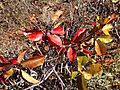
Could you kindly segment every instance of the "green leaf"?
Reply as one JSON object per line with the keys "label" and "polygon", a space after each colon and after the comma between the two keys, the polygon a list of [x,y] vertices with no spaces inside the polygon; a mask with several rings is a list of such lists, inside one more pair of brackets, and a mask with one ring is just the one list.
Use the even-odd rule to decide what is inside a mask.
{"label": "green leaf", "polygon": [[72,74],[72,79],[73,79],[77,76],[78,72],[79,71],[73,71]]}
{"label": "green leaf", "polygon": [[108,43],[112,41],[113,39],[114,38],[109,35],[103,35],[98,38],[101,42]]}
{"label": "green leaf", "polygon": [[82,65],[85,65],[88,61],[88,57],[86,56],[78,56],[77,58],[78,62]]}

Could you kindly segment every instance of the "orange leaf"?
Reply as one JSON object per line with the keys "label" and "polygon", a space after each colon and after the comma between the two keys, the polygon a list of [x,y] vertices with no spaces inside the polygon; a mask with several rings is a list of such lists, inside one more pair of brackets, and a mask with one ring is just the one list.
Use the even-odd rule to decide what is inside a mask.
{"label": "orange leaf", "polygon": [[9,70],[2,74],[2,75],[6,81],[10,76],[13,76],[11,75],[15,72],[13,71],[15,70],[11,69]]}
{"label": "orange leaf", "polygon": [[22,77],[29,82],[35,84],[40,82],[34,78],[27,73],[25,71],[21,70]]}
{"label": "orange leaf", "polygon": [[106,48],[104,44],[105,43],[102,43],[99,39],[95,41],[95,50],[97,54],[101,56],[102,55],[106,54]]}
{"label": "orange leaf", "polygon": [[71,62],[74,62],[75,61],[77,57],[75,49],[71,47],[70,46],[67,52],[67,56]]}
{"label": "orange leaf", "polygon": [[38,56],[31,58],[27,60],[21,62],[21,64],[23,67],[30,68],[35,68],[41,65],[43,65],[44,61],[45,61],[45,57],[43,56]]}
{"label": "orange leaf", "polygon": [[50,33],[47,33],[48,39],[48,41],[51,45],[56,46],[54,45],[62,46],[62,41],[59,36],[55,35],[50,35]]}

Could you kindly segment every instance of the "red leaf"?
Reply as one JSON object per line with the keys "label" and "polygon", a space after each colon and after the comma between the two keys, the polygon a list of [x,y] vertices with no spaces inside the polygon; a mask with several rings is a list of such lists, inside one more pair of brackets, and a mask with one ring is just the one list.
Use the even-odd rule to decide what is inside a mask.
{"label": "red leaf", "polygon": [[5,58],[2,56],[0,56],[0,60],[3,62],[6,62],[6,58]]}
{"label": "red leaf", "polygon": [[63,27],[59,26],[56,28],[55,28],[52,30],[51,31],[52,34],[57,34],[64,35],[65,33]]}
{"label": "red leaf", "polygon": [[55,35],[50,35],[50,33],[47,33],[48,38],[48,42],[53,46],[58,45],[58,46],[62,46],[62,41],[59,36]]}
{"label": "red leaf", "polygon": [[28,38],[33,41],[38,41],[42,39],[43,33],[40,31],[31,31],[29,32],[24,32],[23,34]]}
{"label": "red leaf", "polygon": [[62,47],[57,47],[57,51],[58,55],[60,55],[64,53],[66,49],[65,47],[60,48]]}
{"label": "red leaf", "polygon": [[96,22],[90,22],[91,25],[96,26]]}
{"label": "red leaf", "polygon": [[19,64],[17,60],[18,59],[11,59],[10,62],[12,65]]}
{"label": "red leaf", "polygon": [[75,34],[72,40],[72,42],[76,42],[76,39],[87,30],[84,28],[80,28]]}
{"label": "red leaf", "polygon": [[68,57],[70,61],[74,62],[75,61],[77,56],[76,53],[75,49],[71,47],[70,46],[67,52],[67,57]]}
{"label": "red leaf", "polygon": [[88,50],[84,48],[83,49],[83,53],[90,54],[92,53]]}

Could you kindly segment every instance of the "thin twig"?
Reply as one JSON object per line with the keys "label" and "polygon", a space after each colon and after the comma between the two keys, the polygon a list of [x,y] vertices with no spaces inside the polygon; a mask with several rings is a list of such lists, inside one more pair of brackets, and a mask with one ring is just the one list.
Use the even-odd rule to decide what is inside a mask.
{"label": "thin twig", "polygon": [[61,82],[61,83],[65,88],[65,84],[64,83],[58,74],[55,69],[55,67],[53,67],[53,70],[56,75]]}

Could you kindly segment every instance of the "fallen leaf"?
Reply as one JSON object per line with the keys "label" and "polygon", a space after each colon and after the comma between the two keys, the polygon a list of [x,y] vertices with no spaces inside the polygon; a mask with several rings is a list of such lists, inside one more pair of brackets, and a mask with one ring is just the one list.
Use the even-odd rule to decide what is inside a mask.
{"label": "fallen leaf", "polygon": [[77,32],[75,34],[72,40],[72,42],[77,42],[77,38],[81,35],[82,37],[82,34],[87,30],[84,28],[79,28]]}
{"label": "fallen leaf", "polygon": [[113,64],[114,60],[110,59],[111,60],[105,60],[104,64],[105,66],[109,66]]}
{"label": "fallen leaf", "polygon": [[11,69],[7,71],[2,74],[2,75],[6,81],[10,76],[12,76],[14,72],[14,71],[15,70]]}
{"label": "fallen leaf", "polygon": [[62,46],[62,41],[60,37],[56,35],[50,35],[50,33],[47,33],[48,38],[48,42],[53,46],[58,45],[58,46]]}
{"label": "fallen leaf", "polygon": [[108,43],[113,41],[113,38],[109,35],[102,35],[99,37],[98,38],[101,42]]}
{"label": "fallen leaf", "polygon": [[28,32],[23,32],[24,35],[29,39],[33,41],[38,41],[42,39],[43,33],[40,31],[30,31]]}
{"label": "fallen leaf", "polygon": [[103,31],[105,35],[110,35],[109,32],[113,27],[112,24],[107,24],[102,28],[102,32]]}
{"label": "fallen leaf", "polygon": [[63,13],[63,11],[59,10],[57,11],[56,11],[52,18],[53,24]]}
{"label": "fallen leaf", "polygon": [[43,56],[38,56],[31,58],[27,60],[22,61],[21,64],[23,67],[30,68],[35,68],[41,65],[43,65],[44,61],[45,61],[45,57]]}
{"label": "fallen leaf", "polygon": [[64,35],[65,33],[64,28],[60,26],[58,26],[58,27],[53,29],[52,31],[51,29],[51,33],[54,34]]}
{"label": "fallen leaf", "polygon": [[67,56],[71,62],[74,62],[75,61],[77,56],[76,53],[75,49],[73,47],[69,47],[67,51]]}
{"label": "fallen leaf", "polygon": [[22,77],[29,82],[35,84],[40,82],[34,78],[27,73],[25,71],[21,70]]}
{"label": "fallen leaf", "polygon": [[95,50],[97,54],[101,56],[101,55],[105,55],[106,53],[106,48],[104,44],[105,43],[102,43],[99,39],[95,41]]}
{"label": "fallen leaf", "polygon": [[17,60],[18,64],[19,62],[20,64],[23,59],[26,52],[26,50],[22,51],[23,50],[19,51],[19,54]]}

